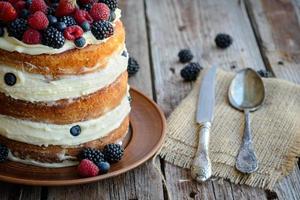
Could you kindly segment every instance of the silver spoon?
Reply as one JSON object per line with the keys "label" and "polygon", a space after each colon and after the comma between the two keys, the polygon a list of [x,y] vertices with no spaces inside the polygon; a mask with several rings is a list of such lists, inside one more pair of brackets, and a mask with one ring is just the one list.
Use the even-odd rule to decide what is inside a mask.
{"label": "silver spoon", "polygon": [[258,167],[258,163],[256,155],[253,148],[252,141],[252,136],[250,124],[250,112],[255,111],[261,106],[264,100],[265,96],[265,90],[263,82],[259,75],[253,69],[248,68],[242,70],[237,73],[235,77],[232,81],[228,92],[229,100],[230,104],[235,108],[244,112],[245,114],[245,125],[243,138],[242,143],[236,161],[236,167],[240,172],[245,173],[252,173],[256,171]]}

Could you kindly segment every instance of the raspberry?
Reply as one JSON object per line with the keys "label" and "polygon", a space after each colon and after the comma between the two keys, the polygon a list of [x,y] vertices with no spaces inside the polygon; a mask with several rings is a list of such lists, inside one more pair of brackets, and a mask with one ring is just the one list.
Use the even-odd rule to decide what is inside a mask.
{"label": "raspberry", "polygon": [[12,3],[6,2],[1,1],[0,4],[0,21],[9,22],[10,22],[16,19],[17,17],[17,13],[15,9],[11,4]]}
{"label": "raspberry", "polygon": [[19,1],[20,0],[9,0],[7,1],[13,5]]}
{"label": "raspberry", "polygon": [[108,6],[106,4],[102,3],[95,3],[89,12],[92,17],[95,21],[100,21],[100,20],[104,21],[109,19],[110,15],[110,10]]}
{"label": "raspberry", "polygon": [[82,25],[83,22],[87,21],[88,23],[92,23],[93,21],[93,19],[87,11],[83,10],[76,10],[75,14],[74,15],[75,21],[76,19],[77,24]]}
{"label": "raspberry", "polygon": [[27,29],[23,35],[23,37],[22,41],[27,44],[40,44],[42,39],[41,33],[39,31],[32,29],[28,29],[28,31]]}
{"label": "raspberry", "polygon": [[74,12],[76,8],[74,4],[72,4],[70,0],[61,0],[59,3],[58,7],[57,7],[55,15],[59,17],[70,15]]}
{"label": "raspberry", "polygon": [[43,13],[47,13],[47,6],[44,0],[32,0],[32,2],[29,9],[32,14],[36,12],[37,11],[42,11]]}
{"label": "raspberry", "polygon": [[49,22],[46,15],[43,12],[39,11],[38,11],[33,14],[34,15],[29,16],[28,21],[28,25],[34,29],[38,30],[42,30],[46,29],[49,24]]}
{"label": "raspberry", "polygon": [[83,177],[90,177],[97,176],[99,172],[99,168],[91,161],[87,159],[85,159],[81,161],[77,169],[80,176]]}
{"label": "raspberry", "polygon": [[20,15],[21,15],[22,10],[25,9],[26,5],[26,2],[21,0],[22,1],[19,1],[14,4],[14,8],[15,8],[19,16]]}
{"label": "raspberry", "polygon": [[75,25],[67,27],[64,31],[64,37],[69,40],[73,40],[72,41],[82,36],[83,32],[82,28],[81,27],[77,25]]}

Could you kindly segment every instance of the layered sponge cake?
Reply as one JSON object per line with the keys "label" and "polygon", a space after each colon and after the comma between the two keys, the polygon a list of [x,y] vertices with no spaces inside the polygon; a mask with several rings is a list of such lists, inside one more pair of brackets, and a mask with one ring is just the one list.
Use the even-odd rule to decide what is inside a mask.
{"label": "layered sponge cake", "polygon": [[101,148],[107,144],[121,142],[128,130],[130,108],[127,78],[127,71],[128,55],[125,44],[125,34],[124,27],[120,19],[121,11],[117,8],[116,1],[106,0],[88,0],[74,1],[66,0],[56,1],[34,0],[30,1],[0,1],[0,78],[0,143],[8,147],[10,160],[45,167],[64,167],[78,164],[77,155],[84,147]]}

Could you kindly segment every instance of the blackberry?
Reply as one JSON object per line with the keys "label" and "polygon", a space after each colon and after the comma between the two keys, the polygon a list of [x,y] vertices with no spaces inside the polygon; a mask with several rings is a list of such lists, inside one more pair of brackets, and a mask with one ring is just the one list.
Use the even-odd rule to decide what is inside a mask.
{"label": "blackberry", "polygon": [[64,16],[58,19],[60,20],[57,21],[61,22],[64,22],[67,27],[71,26],[76,25],[76,22],[74,18],[70,16]]}
{"label": "blackberry", "polygon": [[193,58],[194,57],[191,51],[192,50],[187,49],[184,49],[180,50],[178,54],[179,60],[181,63],[185,63],[190,62]]}
{"label": "blackberry", "polygon": [[124,154],[124,150],[123,149],[121,146],[122,145],[116,144],[109,144],[104,147],[103,152],[105,159],[106,160],[110,163],[115,163],[121,160]]}
{"label": "blackberry", "polygon": [[117,8],[118,4],[117,0],[101,0],[98,2],[103,3],[105,3],[110,9],[111,10],[113,11]]}
{"label": "blackberry", "polygon": [[137,61],[132,57],[129,57],[128,62],[127,71],[129,76],[135,75],[138,71],[139,69],[139,65]]}
{"label": "blackberry", "polygon": [[92,6],[92,4],[84,4],[80,6],[82,10],[89,11],[91,10]]}
{"label": "blackberry", "polygon": [[105,162],[105,157],[101,151],[97,149],[87,148],[83,150],[82,151],[79,155],[78,158],[80,160],[87,159],[95,163],[96,164],[97,164],[101,162]]}
{"label": "blackberry", "polygon": [[8,156],[9,150],[8,149],[5,145],[1,144],[0,145],[0,163],[6,161]]}
{"label": "blackberry", "polygon": [[19,40],[21,40],[25,31],[26,31],[28,26],[27,25],[27,20],[26,20],[22,18],[19,18],[9,24],[7,28],[7,29],[9,36],[11,36],[17,38]]}
{"label": "blackberry", "polygon": [[55,11],[56,9],[55,8],[51,6],[52,7],[48,7],[47,10],[47,15],[55,15]]}
{"label": "blackberry", "polygon": [[97,40],[102,40],[109,37],[113,35],[114,31],[114,29],[111,23],[107,21],[97,21],[92,24],[91,31],[93,35],[94,35]]}
{"label": "blackberry", "polygon": [[47,46],[49,46],[55,48],[60,48],[64,45],[65,41],[65,39],[62,33],[55,28],[53,27],[49,27],[44,31],[43,36],[42,43]]}
{"label": "blackberry", "polygon": [[232,37],[230,35],[223,33],[219,33],[215,38],[215,42],[217,46],[218,47],[222,49],[228,48],[232,43],[233,41]]}
{"label": "blackberry", "polygon": [[185,81],[195,81],[197,78],[199,74],[202,69],[202,67],[198,64],[200,63],[191,63],[187,65],[181,70],[181,72],[180,73],[182,77]]}
{"label": "blackberry", "polygon": [[267,70],[258,70],[257,73],[262,77],[266,78],[271,77],[271,72]]}

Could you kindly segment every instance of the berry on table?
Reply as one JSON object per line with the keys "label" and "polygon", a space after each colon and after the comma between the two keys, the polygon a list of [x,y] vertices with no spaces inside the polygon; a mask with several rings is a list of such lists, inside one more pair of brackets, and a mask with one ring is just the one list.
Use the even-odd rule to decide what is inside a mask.
{"label": "berry on table", "polygon": [[64,31],[64,37],[69,40],[73,40],[72,41],[82,36],[83,32],[82,28],[81,27],[77,25],[75,25],[67,27]]}
{"label": "berry on table", "polygon": [[98,169],[99,167],[100,174],[105,174],[109,171],[110,167],[110,164],[107,162],[99,162],[101,163],[97,163]]}
{"label": "berry on table", "polygon": [[3,1],[1,1],[0,4],[0,20],[4,22],[10,22],[16,19],[17,17],[17,13],[15,9],[12,5],[11,3]]}
{"label": "berry on table", "polygon": [[103,162],[105,161],[103,153],[99,150],[98,149],[86,148],[85,150],[84,148],[78,156],[79,161],[80,160],[85,159],[87,159],[95,163],[95,164],[98,163]]}
{"label": "berry on table", "polygon": [[99,168],[91,161],[87,159],[85,159],[81,161],[77,169],[78,172],[81,177],[92,177],[97,176],[99,172]]}
{"label": "berry on table", "polygon": [[84,32],[86,32],[90,30],[91,29],[90,24],[88,21],[86,21],[82,23],[81,26]]}
{"label": "berry on table", "polygon": [[30,5],[29,9],[32,14],[38,11],[42,11],[43,13],[47,13],[47,6],[44,0],[32,0],[31,4]]}
{"label": "berry on table", "polygon": [[47,28],[49,24],[48,18],[47,17],[43,12],[39,11],[36,12],[28,17],[28,25],[32,28],[36,30],[43,30]]}
{"label": "berry on table", "polygon": [[87,11],[83,10],[76,10],[75,14],[74,15],[75,21],[76,19],[77,24],[81,25],[84,22],[92,23],[93,21],[93,19]]}
{"label": "berry on table", "polygon": [[61,22],[64,22],[67,27],[70,26],[76,25],[76,23],[75,19],[71,16],[64,16],[58,19],[60,20],[57,21]]}
{"label": "berry on table", "polygon": [[190,62],[193,58],[194,57],[191,51],[192,50],[187,49],[184,49],[180,50],[178,54],[179,60],[181,63],[185,63]]}
{"label": "berry on table", "polygon": [[127,71],[129,75],[130,76],[134,75],[138,72],[139,68],[139,64],[138,63],[133,57],[129,57],[128,62]]}
{"label": "berry on table", "polygon": [[223,33],[219,33],[215,38],[215,42],[217,46],[218,47],[222,49],[228,48],[232,43],[233,41],[232,37],[230,35]]}
{"label": "berry on table", "polygon": [[27,29],[27,20],[26,20],[22,18],[19,18],[9,24],[7,28],[8,33],[10,37],[11,36],[14,37],[20,40],[21,40],[24,33]]}
{"label": "berry on table", "polygon": [[107,38],[113,35],[114,31],[114,29],[111,23],[107,21],[97,21],[92,24],[91,31],[94,36],[97,40],[102,40]]}
{"label": "berry on table", "polygon": [[110,10],[108,6],[106,4],[102,3],[95,3],[92,7],[90,11],[89,12],[91,16],[95,21],[104,20],[108,20],[110,15]]}
{"label": "berry on table", "polygon": [[7,160],[8,156],[9,150],[5,145],[1,144],[0,145],[0,162],[3,162]]}
{"label": "berry on table", "polygon": [[74,41],[74,42],[77,47],[81,48],[85,46],[86,42],[85,38],[84,37],[80,37],[78,38]]}
{"label": "berry on table", "polygon": [[43,34],[43,38],[42,43],[47,46],[55,48],[61,48],[64,44],[65,43],[65,39],[62,33],[55,28],[53,27],[48,27],[44,32]]}
{"label": "berry on table", "polygon": [[182,77],[185,81],[195,81],[197,78],[199,74],[202,69],[202,68],[199,63],[191,63],[187,65],[186,65],[181,71],[180,73]]}
{"label": "berry on table", "polygon": [[59,4],[56,10],[55,14],[58,18],[59,17],[70,15],[76,10],[76,8],[75,4],[71,3],[73,2],[69,0],[60,0],[59,3]]}
{"label": "berry on table", "polygon": [[17,76],[16,78],[15,74],[11,73],[6,73],[4,76],[4,80],[6,84],[6,85],[11,86],[15,85],[17,81]]}
{"label": "berry on table", "polygon": [[110,10],[114,11],[117,7],[118,5],[117,0],[101,0],[98,2],[105,3],[110,9]]}
{"label": "berry on table", "polygon": [[76,126],[71,127],[70,131],[71,135],[76,136],[80,135],[81,131],[81,127],[78,125],[74,125]]}
{"label": "berry on table", "polygon": [[42,39],[42,36],[40,32],[36,30],[32,29],[28,29],[28,31],[27,29],[23,35],[23,37],[22,41],[27,44],[40,44]]}
{"label": "berry on table", "polygon": [[103,152],[105,159],[106,160],[110,163],[115,163],[121,160],[124,154],[124,150],[121,145],[117,144],[109,144],[104,147]]}
{"label": "berry on table", "polygon": [[56,27],[59,31],[63,32],[67,27],[65,23],[63,22],[58,22],[56,23],[55,24],[55,29]]}

